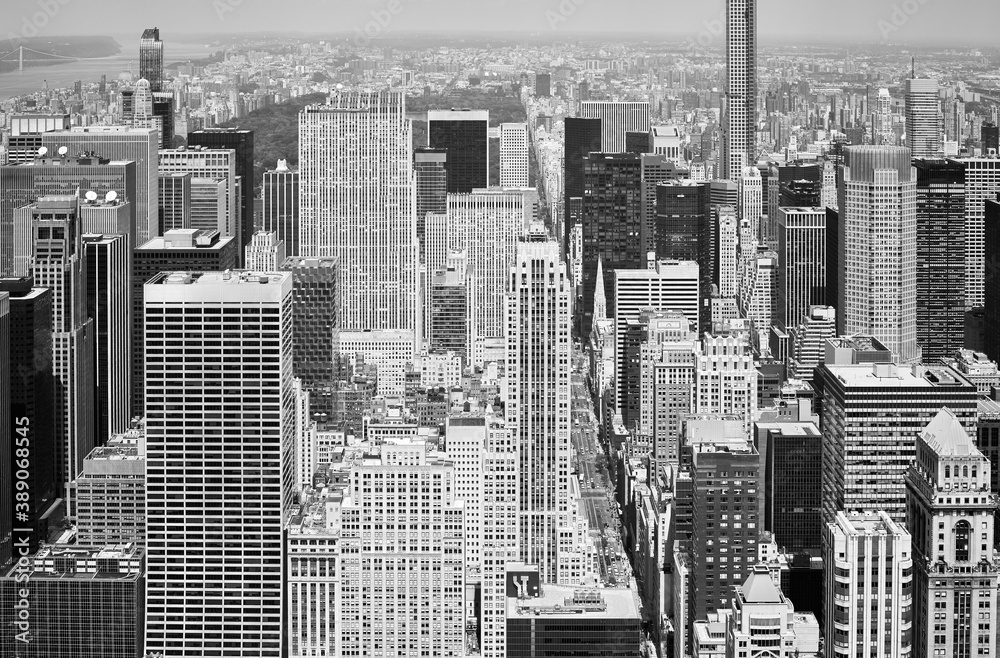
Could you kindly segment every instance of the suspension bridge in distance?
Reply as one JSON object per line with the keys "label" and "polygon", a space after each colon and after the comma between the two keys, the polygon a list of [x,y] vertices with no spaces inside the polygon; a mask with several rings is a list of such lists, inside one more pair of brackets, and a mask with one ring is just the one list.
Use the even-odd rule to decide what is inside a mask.
{"label": "suspension bridge in distance", "polygon": [[6,62],[10,63],[17,62],[17,70],[22,72],[26,61],[30,66],[33,63],[67,61],[96,60],[105,58],[67,56],[39,51],[23,46],[19,46],[13,50],[0,56],[0,62]]}

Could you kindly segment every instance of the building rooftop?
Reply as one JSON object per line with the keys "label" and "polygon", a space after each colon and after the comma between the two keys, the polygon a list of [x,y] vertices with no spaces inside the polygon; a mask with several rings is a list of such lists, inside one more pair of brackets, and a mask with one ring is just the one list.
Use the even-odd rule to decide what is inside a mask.
{"label": "building rooftop", "polygon": [[953,412],[947,408],[942,408],[920,434],[927,446],[940,456],[970,456],[979,452],[963,426]]}
{"label": "building rooftop", "polygon": [[947,367],[904,366],[888,363],[860,363],[862,364],[825,365],[833,375],[843,383],[852,387],[871,386],[893,387],[900,386],[929,388],[947,386],[971,386],[971,384],[958,373]]}
{"label": "building rooftop", "polygon": [[102,546],[83,546],[62,544],[43,546],[30,558],[31,566],[26,570],[16,568],[7,575],[8,579],[26,571],[36,579],[83,580],[136,580],[144,569],[145,550],[135,543]]}
{"label": "building rooftop", "polygon": [[586,589],[548,585],[544,585],[539,597],[526,599],[508,597],[508,619],[523,617],[548,618],[623,619],[640,620],[640,607],[636,593],[629,589]]}
{"label": "building rooftop", "polygon": [[769,570],[766,566],[755,566],[753,570],[747,577],[742,586],[737,586],[736,591],[745,603],[784,603],[784,598],[775,586]]}

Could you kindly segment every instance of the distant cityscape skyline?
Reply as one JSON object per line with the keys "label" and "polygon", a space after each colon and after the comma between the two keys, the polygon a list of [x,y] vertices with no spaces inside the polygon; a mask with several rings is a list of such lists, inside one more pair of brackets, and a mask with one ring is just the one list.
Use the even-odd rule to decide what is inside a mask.
{"label": "distant cityscape skyline", "polygon": [[[528,0],[358,0],[348,3],[325,0],[295,0],[277,16],[240,0],[178,0],[168,13],[153,18],[146,6],[121,0],[107,0],[98,14],[82,3],[62,3],[46,21],[34,21],[38,34],[24,34],[21,27],[43,8],[36,0],[11,0],[6,6],[11,28],[3,37],[95,34],[126,35],[154,24],[176,36],[252,33],[353,34],[375,19],[378,37],[416,33],[532,33],[567,36],[584,33],[668,36],[721,48],[724,37],[723,0],[691,4],[657,2],[653,0],[620,0],[613,3],[594,0],[576,0],[536,2]],[[831,6],[787,1],[770,3],[760,8],[760,36],[764,45],[770,39],[816,43],[879,42],[943,44],[971,47],[991,44],[996,21],[1000,19],[1000,4],[989,0],[955,0],[947,3],[915,0],[911,3],[859,0],[842,0]],[[300,32],[305,19],[308,25],[329,24],[329,31]],[[955,16],[977,17],[975,21],[954,21]],[[491,12],[490,21],[482,21],[483,11]]]}

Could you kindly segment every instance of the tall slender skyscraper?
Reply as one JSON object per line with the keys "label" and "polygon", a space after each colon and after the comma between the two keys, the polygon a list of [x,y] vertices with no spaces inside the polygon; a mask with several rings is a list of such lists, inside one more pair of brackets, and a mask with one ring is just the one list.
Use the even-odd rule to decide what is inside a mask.
{"label": "tall slender skyscraper", "polygon": [[824,303],[826,296],[826,212],[824,208],[780,208],[777,220],[777,248],[778,262],[775,319],[785,330],[794,326],[810,311],[812,306]]}
{"label": "tall slender skyscraper", "polygon": [[[578,313],[583,319],[582,334],[589,337],[596,289],[603,287],[605,299],[612,300],[614,293],[611,272],[616,269],[640,268],[646,261],[641,249],[642,222],[641,171],[641,156],[624,153],[592,153],[584,159],[585,183],[582,220],[583,230],[583,301]],[[598,281],[597,266],[599,260],[603,263],[604,281]]]}
{"label": "tall slender skyscraper", "polygon": [[984,296],[987,276],[996,277],[991,271],[987,270],[987,253],[992,260],[996,253],[986,251],[985,234],[985,202],[995,201],[1000,190],[1000,157],[983,157],[981,158],[967,158],[959,161],[965,166],[966,178],[966,248],[966,310],[984,306]]}
{"label": "tall slender skyscraper", "polygon": [[262,219],[261,224],[264,230],[277,233],[278,238],[284,242],[287,256],[299,256],[299,172],[289,168],[286,160],[278,160],[275,169],[264,173],[262,187]]}
{"label": "tall slender skyscraper", "polygon": [[720,178],[737,181],[746,167],[756,165],[757,44],[757,0],[726,0],[726,50],[727,58],[726,81],[722,126],[723,134]]}
{"label": "tall slender skyscraper", "polygon": [[916,194],[917,176],[911,164],[910,150],[902,147],[853,146],[846,149],[839,191],[840,214],[838,243],[841,280],[838,284],[838,317],[842,334],[874,336],[904,362],[919,361],[920,353],[916,338]]}
{"label": "tall slender skyscraper", "polygon": [[538,565],[543,582],[556,584],[560,578],[560,547],[570,522],[570,415],[571,287],[556,242],[522,242],[518,248],[516,263],[510,270],[507,305],[507,357],[508,397],[506,403],[507,425],[519,447],[519,483],[520,557],[523,562]]}
{"label": "tall slender skyscraper", "polygon": [[447,151],[447,193],[471,193],[474,189],[489,187],[489,112],[485,110],[434,110],[427,113],[428,146],[435,149],[443,149]]}
{"label": "tall slender skyscraper", "polygon": [[[95,446],[94,425],[94,321],[87,316],[85,269],[85,259],[80,228],[79,203],[77,197],[61,196],[47,196],[18,211],[23,220],[31,223],[34,248],[31,272],[37,286],[51,288],[53,295],[53,372],[55,376],[54,421],[56,439],[55,444],[61,482],[68,485],[82,468],[83,460]],[[72,505],[72,492],[67,490],[67,497]]]}
{"label": "tall slender skyscraper", "polygon": [[163,43],[160,39],[160,33],[158,28],[144,29],[140,40],[139,55],[139,77],[148,80],[151,92],[162,92],[164,62],[163,55]]}
{"label": "tall slender skyscraper", "polygon": [[[426,213],[445,213],[447,206],[447,151],[443,149],[417,148],[414,152],[414,168],[416,180],[416,213],[417,237],[420,243],[420,263],[426,262],[427,247],[426,242]],[[434,274],[428,271],[428,276]]]}
{"label": "tall slender skyscraper", "polygon": [[584,118],[566,117],[564,124],[564,160],[563,164],[564,194],[564,229],[562,237],[563,253],[569,253],[570,233],[573,227],[581,222],[584,191],[584,159],[592,152],[601,152],[601,118]]}
{"label": "tall slender skyscraper", "polygon": [[917,175],[916,242],[917,250],[916,331],[924,362],[933,363],[944,357],[950,357],[965,346],[966,208],[965,165],[959,161],[929,160],[918,159],[913,162]]}
{"label": "tall slender skyscraper", "polygon": [[500,152],[500,186],[504,188],[528,188],[529,176],[529,140],[527,123],[505,123],[501,125]]}
{"label": "tall slender skyscraper", "polygon": [[[283,518],[292,502],[294,479],[294,406],[292,363],[292,277],[289,273],[256,275],[238,271],[221,273],[160,273],[145,285],[148,578],[146,651],[174,655],[196,652],[223,656],[280,655],[285,611],[283,547]],[[200,355],[190,369],[177,372],[175,364],[188,351]],[[181,329],[179,340],[168,333],[178,321]]]}
{"label": "tall slender skyscraper", "polygon": [[130,347],[131,329],[131,258],[127,236],[87,234],[83,236],[83,245],[86,262],[86,294],[87,312],[93,323],[95,335],[95,394],[96,444],[103,445],[112,435],[124,433],[129,427],[130,420],[131,390],[130,384],[131,374]]}
{"label": "tall slender skyscraper", "polygon": [[[21,546],[27,545],[32,553],[37,549],[39,541],[46,541],[45,523],[41,521],[54,503],[63,495],[56,456],[54,425],[52,354],[52,293],[50,289],[33,287],[32,278],[0,279],[0,289],[9,295],[11,331],[10,348],[10,389],[11,433],[15,441],[15,447],[28,450],[21,459],[28,459],[29,469],[21,469],[13,462],[8,463],[9,469],[2,479],[18,504],[14,511],[28,514],[16,525],[23,530],[15,533],[14,542]],[[20,481],[26,482],[27,490],[17,488]]]}
{"label": "tall slender skyscraper", "polygon": [[419,330],[418,261],[411,127],[405,111],[405,94],[400,91],[334,93],[326,105],[306,107],[299,119],[300,178],[300,256],[337,259],[340,271],[338,284],[341,294],[339,327],[343,330]]}
{"label": "tall slender skyscraper", "polygon": [[937,79],[908,79],[905,84],[906,120],[906,145],[911,150],[913,158],[934,158],[943,156],[942,131],[942,122]]}

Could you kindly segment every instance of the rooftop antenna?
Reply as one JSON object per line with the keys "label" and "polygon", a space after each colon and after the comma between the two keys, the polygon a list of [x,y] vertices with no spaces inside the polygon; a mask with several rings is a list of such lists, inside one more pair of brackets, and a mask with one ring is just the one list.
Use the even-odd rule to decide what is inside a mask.
{"label": "rooftop antenna", "polygon": [[912,79],[916,79],[915,70],[915,56],[911,56],[911,77]]}

